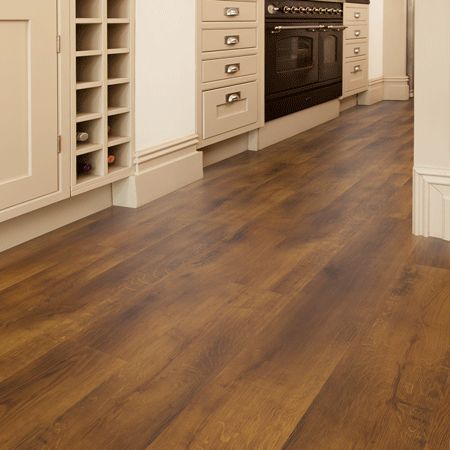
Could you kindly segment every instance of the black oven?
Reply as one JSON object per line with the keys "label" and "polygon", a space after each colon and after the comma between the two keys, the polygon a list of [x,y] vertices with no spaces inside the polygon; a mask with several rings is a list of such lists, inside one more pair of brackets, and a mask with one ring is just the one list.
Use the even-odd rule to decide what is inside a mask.
{"label": "black oven", "polygon": [[308,1],[287,1],[276,4],[266,1],[266,72],[265,76],[266,94],[266,121],[270,120],[340,97],[342,92],[343,30],[344,30],[342,4],[334,2]]}

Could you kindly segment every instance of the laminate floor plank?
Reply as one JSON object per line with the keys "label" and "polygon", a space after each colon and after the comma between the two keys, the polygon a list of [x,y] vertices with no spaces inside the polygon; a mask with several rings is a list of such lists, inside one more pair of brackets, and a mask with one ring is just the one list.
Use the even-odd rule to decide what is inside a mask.
{"label": "laminate floor plank", "polygon": [[134,211],[114,207],[0,254],[0,449],[120,450],[321,449],[447,449],[450,424],[450,243],[411,235],[413,132],[413,102],[383,102],[371,107],[353,107],[339,118],[259,152],[247,152],[207,168],[204,179]]}

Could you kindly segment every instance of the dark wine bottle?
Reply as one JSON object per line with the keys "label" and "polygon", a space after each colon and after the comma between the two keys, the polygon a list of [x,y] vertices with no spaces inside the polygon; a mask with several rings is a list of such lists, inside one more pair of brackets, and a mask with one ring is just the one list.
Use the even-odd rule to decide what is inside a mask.
{"label": "dark wine bottle", "polygon": [[84,158],[78,158],[77,161],[77,173],[80,174],[87,174],[91,172],[93,168],[92,164]]}

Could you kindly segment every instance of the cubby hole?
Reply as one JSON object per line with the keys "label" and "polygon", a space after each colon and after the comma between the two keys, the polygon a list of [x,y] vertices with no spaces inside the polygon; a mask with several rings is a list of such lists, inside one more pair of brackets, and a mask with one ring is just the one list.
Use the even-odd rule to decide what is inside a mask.
{"label": "cubby hole", "polygon": [[77,117],[85,116],[92,114],[101,114],[103,111],[103,106],[102,87],[93,88],[81,90],[77,91],[76,99],[77,101]]}
{"label": "cubby hole", "polygon": [[108,148],[108,156],[113,155],[115,160],[111,165],[108,161],[108,169],[109,173],[119,169],[126,168],[130,166],[130,146],[129,142],[124,144],[118,145]]}
{"label": "cubby hole", "polygon": [[125,139],[126,140],[130,138],[130,113],[115,115],[108,118],[108,145],[114,145],[117,140]]}
{"label": "cubby hole", "polygon": [[109,80],[121,78],[129,78],[130,74],[129,54],[115,54],[113,55],[108,55],[108,78]]}
{"label": "cubby hole", "polygon": [[102,26],[99,24],[76,24],[76,51],[98,51],[102,49]]}
{"label": "cubby hole", "polygon": [[[77,156],[76,170],[77,172],[77,183],[81,183],[90,179],[98,177],[104,175],[105,164],[104,161],[104,153],[102,149],[97,151]],[[90,170],[86,169],[90,168]]]}
{"label": "cubby hole", "polygon": [[89,19],[96,18],[101,18],[101,0],[76,0],[76,18],[80,18],[84,19],[91,18]]}
{"label": "cubby hole", "polygon": [[130,28],[128,24],[108,24],[108,49],[114,49],[129,48],[130,44]]}
{"label": "cubby hole", "polygon": [[107,13],[108,18],[130,18],[130,0],[108,0],[107,5],[108,10]]}
{"label": "cubby hole", "polygon": [[88,138],[82,142],[78,142],[77,138],[77,153],[80,153],[88,151],[93,148],[103,147],[104,135],[104,128],[102,119],[98,119],[79,123],[78,122],[76,129],[77,137],[79,133],[86,133]]}
{"label": "cubby hole", "polygon": [[124,108],[129,108],[130,104],[130,88],[129,84],[121,84],[108,87],[108,111],[113,111],[117,109]]}
{"label": "cubby hole", "polygon": [[76,77],[77,83],[83,83],[98,82],[102,81],[102,56],[87,56],[83,57],[77,58],[76,67]]}

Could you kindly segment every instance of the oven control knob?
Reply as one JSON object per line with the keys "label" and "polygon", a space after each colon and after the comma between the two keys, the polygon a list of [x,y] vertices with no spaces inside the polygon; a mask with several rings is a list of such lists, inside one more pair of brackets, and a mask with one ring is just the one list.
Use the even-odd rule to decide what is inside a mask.
{"label": "oven control knob", "polygon": [[326,12],[329,14],[332,14],[333,13],[333,9],[331,8],[327,8]]}
{"label": "oven control knob", "polygon": [[320,8],[314,7],[313,10],[314,13],[319,13],[320,12]]}
{"label": "oven control knob", "polygon": [[307,13],[307,8],[303,7],[298,8],[300,9],[300,13],[303,14]]}
{"label": "oven control knob", "polygon": [[313,12],[313,8],[309,7],[306,8],[306,13],[309,14],[311,14]]}
{"label": "oven control knob", "polygon": [[298,7],[292,7],[292,13],[296,13],[296,14],[300,13],[300,8]]}
{"label": "oven control knob", "polygon": [[327,9],[325,8],[320,8],[319,11],[320,14],[322,14],[326,13]]}
{"label": "oven control knob", "polygon": [[287,6],[284,6],[283,8],[283,12],[286,13],[290,13],[292,12],[292,8]]}
{"label": "oven control knob", "polygon": [[339,15],[339,9],[333,9],[333,13],[337,15],[338,13]]}
{"label": "oven control knob", "polygon": [[269,4],[268,6],[268,10],[269,14],[276,14],[280,9],[280,8],[272,4]]}

